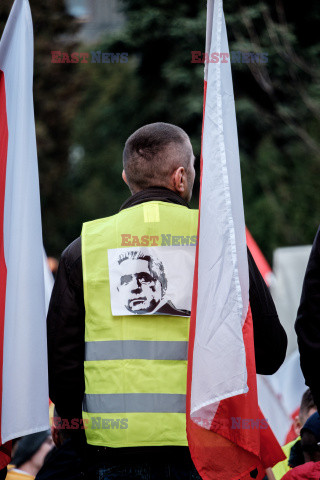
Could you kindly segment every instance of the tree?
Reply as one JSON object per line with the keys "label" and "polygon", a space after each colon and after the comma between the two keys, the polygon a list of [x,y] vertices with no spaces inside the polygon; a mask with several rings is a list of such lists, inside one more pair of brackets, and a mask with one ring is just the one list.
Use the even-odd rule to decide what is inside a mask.
{"label": "tree", "polygon": [[[65,244],[68,237],[69,229],[68,223],[73,214],[74,202],[68,183],[70,138],[72,125],[72,120],[75,113],[84,79],[78,66],[67,64],[52,64],[51,59],[51,51],[58,50],[73,52],[76,46],[73,39],[78,27],[75,19],[67,14],[64,0],[31,0],[30,4],[33,18],[35,43],[34,60],[34,98],[41,195],[43,233],[44,241],[48,254],[57,255]],[[9,0],[2,0],[0,10],[0,32],[2,32],[8,17],[13,1]]]}
{"label": "tree", "polygon": [[88,88],[84,96],[80,107],[81,115],[76,118],[74,126],[74,138],[76,158],[72,179],[78,201],[81,206],[80,213],[74,222],[80,224],[80,218],[89,219],[114,214],[129,193],[121,178],[122,164],[122,152],[125,141],[131,133],[142,125],[160,120],[177,124],[183,128],[190,134],[196,155],[200,155],[200,146],[202,115],[203,65],[191,64],[191,50],[202,49],[205,24],[205,9],[189,1],[174,5],[172,1],[152,3],[142,2],[138,5],[126,3],[127,22],[124,30],[115,35],[109,36],[90,50],[106,52],[128,52],[129,60],[127,64],[91,64],[86,66]]}
{"label": "tree", "polygon": [[[268,63],[232,63],[237,114],[246,218],[248,226],[270,260],[273,249],[278,246],[307,243],[312,241],[319,219],[320,200],[315,180],[320,174],[319,143],[319,64],[318,55],[320,44],[317,34],[317,23],[320,14],[318,4],[313,0],[308,0],[304,6],[305,17],[289,0],[262,1],[257,3],[250,0],[229,0],[225,5],[231,51],[267,53]],[[130,108],[136,113],[132,126],[160,120],[178,124],[190,134],[197,155],[200,149],[202,106],[203,65],[191,64],[191,51],[203,51],[205,43],[205,4],[189,1],[177,3],[170,0],[158,0],[152,3],[142,0],[123,0],[127,22],[123,31],[115,37],[106,39],[98,48],[107,51],[127,51],[131,60],[137,85],[135,97],[130,97],[130,93],[124,90]],[[116,116],[122,117],[122,111],[118,110]]]}
{"label": "tree", "polygon": [[[204,51],[206,4],[192,1],[155,0],[152,4],[144,0],[122,0],[127,21],[122,31],[108,36],[96,46],[84,47],[82,51],[129,52],[128,64],[51,64],[50,50],[72,49],[72,36],[76,25],[64,10],[63,1],[43,2],[33,0],[31,5],[35,21],[36,43],[35,97],[44,228],[46,244],[50,253],[56,253],[79,233],[83,221],[115,213],[128,192],[121,179],[121,160],[123,145],[127,137],[141,125],[159,120],[179,124],[190,135],[195,152],[199,157],[202,119],[203,65],[191,63],[191,51]],[[247,0],[229,0],[224,3],[231,51],[267,52],[268,63],[232,63],[236,103],[246,219],[249,228],[270,260],[275,246],[309,243],[313,239],[319,219],[320,198],[316,183],[320,173],[319,144],[319,42],[317,28],[320,14],[317,0],[305,0],[303,17],[300,8],[288,0],[259,1]],[[82,87],[83,93],[79,102],[79,93]],[[72,143],[69,135],[72,126]]]}
{"label": "tree", "polygon": [[228,22],[232,48],[236,50],[268,53],[268,64],[234,64],[234,81],[236,89],[238,126],[241,152],[246,220],[258,242],[270,258],[272,250],[277,246],[311,243],[319,221],[320,200],[315,179],[320,175],[320,146],[319,123],[320,119],[319,56],[320,43],[316,34],[316,23],[319,19],[320,9],[314,1],[307,1],[304,7],[305,16],[301,16],[299,11],[292,2],[277,0],[273,2],[237,2],[233,13],[228,3]]}

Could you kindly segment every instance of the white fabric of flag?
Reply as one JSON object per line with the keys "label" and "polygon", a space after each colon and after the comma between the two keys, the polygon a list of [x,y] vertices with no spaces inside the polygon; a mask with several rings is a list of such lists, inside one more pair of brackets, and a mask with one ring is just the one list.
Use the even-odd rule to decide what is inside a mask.
{"label": "white fabric of flag", "polygon": [[[203,158],[199,243],[198,291],[195,341],[194,345],[191,399],[191,417],[198,424],[209,428],[220,401],[248,391],[245,349],[242,332],[242,327],[247,315],[249,299],[249,282],[240,168],[237,131],[230,59],[224,64],[222,55],[219,62],[206,64],[205,78],[207,85],[204,119],[202,152]],[[222,0],[208,0],[208,10],[206,52],[210,54],[215,53],[229,53]]]}
{"label": "white fabric of flag", "polygon": [[35,130],[33,100],[33,29],[30,8],[27,0],[15,0],[0,43],[0,68],[4,73],[5,82],[8,131],[8,145],[5,192],[4,225],[4,251],[7,274],[3,358],[3,382],[1,436],[2,443],[14,438],[46,429],[49,425],[48,398],[45,288],[44,283],[43,249]]}

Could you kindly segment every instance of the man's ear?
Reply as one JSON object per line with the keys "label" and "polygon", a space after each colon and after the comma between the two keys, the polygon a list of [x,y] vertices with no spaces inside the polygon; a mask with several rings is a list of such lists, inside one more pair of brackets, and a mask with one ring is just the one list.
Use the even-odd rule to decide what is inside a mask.
{"label": "man's ear", "polygon": [[122,173],[122,177],[125,183],[128,185],[128,183],[126,175],[124,169],[123,169]]}
{"label": "man's ear", "polygon": [[51,432],[52,438],[54,443],[57,448],[61,447],[62,444],[61,439],[58,428],[54,427],[56,426],[51,426]]}
{"label": "man's ear", "polygon": [[303,425],[301,423],[298,415],[294,418],[293,423],[293,425],[294,431],[297,437],[300,435],[300,431]]}
{"label": "man's ear", "polygon": [[181,166],[182,167],[177,168],[173,174],[172,177],[172,181],[174,189],[174,190],[182,196],[186,190],[187,187],[186,182],[187,178],[186,175],[185,168]]}

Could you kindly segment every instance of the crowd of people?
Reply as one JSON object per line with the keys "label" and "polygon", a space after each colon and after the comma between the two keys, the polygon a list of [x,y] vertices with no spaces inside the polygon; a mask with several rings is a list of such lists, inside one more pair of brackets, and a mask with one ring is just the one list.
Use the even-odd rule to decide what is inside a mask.
{"label": "crowd of people", "polygon": [[[85,468],[80,454],[68,428],[61,428],[63,424],[55,409],[54,415],[51,419],[51,431],[49,430],[25,436],[15,441],[12,454],[12,462],[8,468],[7,480],[34,480],[75,480],[84,478],[83,473]],[[286,459],[274,466],[271,470],[267,471],[266,480],[307,480],[320,478],[320,418],[311,392],[308,388],[303,395],[298,415],[294,420],[295,439],[282,447]]]}

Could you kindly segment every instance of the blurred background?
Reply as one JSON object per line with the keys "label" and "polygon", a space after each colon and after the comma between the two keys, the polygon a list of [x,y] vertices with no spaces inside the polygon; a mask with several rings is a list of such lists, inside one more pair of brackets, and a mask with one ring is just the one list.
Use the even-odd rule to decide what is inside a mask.
{"label": "blurred background", "polygon": [[[164,0],[29,0],[33,17],[35,41],[34,76],[34,95],[41,193],[44,244],[48,256],[58,258],[65,247],[80,234],[82,222],[114,214],[129,195],[129,191],[121,179],[123,146],[126,139],[134,130],[147,123],[162,121],[177,124],[189,133],[197,160],[197,176],[192,207],[198,207],[199,168],[203,91],[203,64],[191,63],[191,51],[204,51],[205,41],[206,2]],[[319,34],[320,8],[318,0],[306,0],[302,3],[285,0],[224,0],[230,51],[267,53],[268,63],[232,63],[239,140],[246,224],[267,260],[273,267],[273,273],[269,280],[280,318],[289,335],[289,355],[285,373],[268,382],[266,389],[277,403],[282,396],[290,395],[289,403],[283,396],[280,416],[286,416],[289,425],[293,407],[298,403],[305,388],[301,374],[293,325],[300,298],[302,281],[312,242],[320,222],[320,64],[320,39]],[[52,51],[89,53],[89,63],[52,63]],[[128,53],[128,63],[91,63],[91,52]],[[13,0],[0,0],[0,33],[3,31]],[[298,386],[284,388],[283,378],[292,378],[298,378]]]}
{"label": "blurred background", "polygon": [[[157,0],[151,3],[145,0],[30,0],[35,36],[34,95],[41,191],[44,243],[48,255],[58,257],[69,242],[79,235],[84,221],[109,215],[115,212],[129,193],[121,179],[123,145],[127,137],[137,128],[149,122],[160,121],[172,122],[184,128],[191,137],[195,153],[199,159],[203,97],[203,65],[191,63],[191,51],[204,51],[206,2]],[[320,177],[320,74],[319,61],[320,39],[318,33],[320,10],[318,0],[304,0],[303,5],[284,0],[225,0],[224,5],[231,51],[268,53],[268,64],[250,64],[234,63],[232,67],[238,124],[246,224],[270,263],[275,247],[310,244],[315,235],[320,215],[319,181]],[[51,51],[74,52],[128,52],[128,63],[55,64],[51,62]],[[9,0],[0,0],[0,34],[13,2]],[[193,200],[196,207],[198,190],[197,184]]]}

